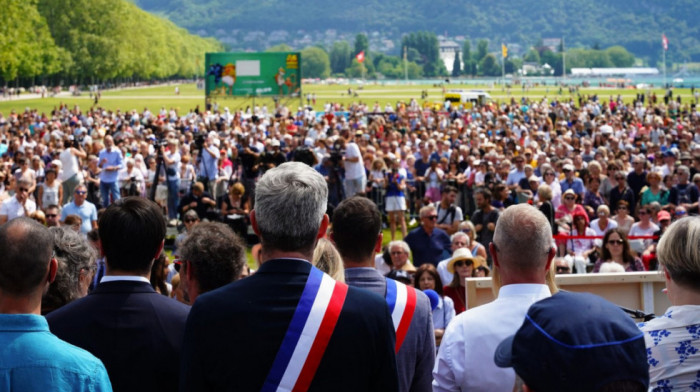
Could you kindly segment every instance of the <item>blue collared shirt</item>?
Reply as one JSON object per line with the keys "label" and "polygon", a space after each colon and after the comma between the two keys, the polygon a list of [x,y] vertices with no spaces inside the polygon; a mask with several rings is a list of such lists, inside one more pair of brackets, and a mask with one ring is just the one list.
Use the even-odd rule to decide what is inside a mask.
{"label": "blue collared shirt", "polygon": [[[100,174],[100,181],[106,183],[114,183],[118,180],[119,171],[123,168],[122,161],[122,155],[120,150],[113,147],[110,152],[104,149],[99,152],[98,162],[100,162],[100,168],[102,168],[102,172]],[[109,171],[104,169],[111,166],[115,166],[119,167],[119,170]],[[106,163],[102,164],[102,159],[106,159]]]}
{"label": "blue collared shirt", "polygon": [[0,389],[8,388],[19,391],[113,391],[107,372],[101,361],[88,352],[59,339],[49,331],[48,323],[43,316],[31,314],[0,314],[0,385]]}

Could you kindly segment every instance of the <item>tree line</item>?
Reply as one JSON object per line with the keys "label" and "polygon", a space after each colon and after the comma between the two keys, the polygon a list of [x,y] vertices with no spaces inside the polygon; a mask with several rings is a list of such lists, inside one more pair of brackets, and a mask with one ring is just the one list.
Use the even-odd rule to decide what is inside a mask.
{"label": "tree line", "polygon": [[[431,78],[451,76],[455,77],[502,76],[502,60],[506,74],[516,74],[526,64],[540,66],[549,65],[551,73],[540,73],[550,71],[539,71],[529,75],[562,76],[565,52],[567,74],[574,68],[605,67],[632,67],[635,63],[635,56],[621,46],[614,46],[604,49],[597,47],[564,49],[562,44],[553,50],[539,42],[530,48],[521,56],[509,55],[503,60],[499,43],[496,49],[485,39],[478,40],[473,51],[471,40],[466,39],[455,55],[452,72],[449,76],[445,66],[439,55],[439,43],[435,33],[422,31],[408,34],[403,37],[401,42],[400,55],[393,55],[369,51],[369,42],[365,34],[357,34],[352,44],[346,41],[335,41],[329,51],[321,45],[305,47],[302,51],[302,78],[327,78],[331,76],[354,78],[364,77],[374,79],[380,76],[391,79],[417,79],[423,77]],[[267,49],[270,51],[292,51],[292,47],[282,44]],[[361,64],[356,57],[362,51],[365,55],[364,60]]]}
{"label": "tree line", "polygon": [[177,77],[191,77],[202,73],[205,53],[223,50],[223,46],[216,40],[193,35],[164,19],[144,11],[133,4],[124,0],[5,0],[0,20],[0,78],[3,84],[20,79],[25,80],[37,78],[78,84],[132,78],[141,80]]}

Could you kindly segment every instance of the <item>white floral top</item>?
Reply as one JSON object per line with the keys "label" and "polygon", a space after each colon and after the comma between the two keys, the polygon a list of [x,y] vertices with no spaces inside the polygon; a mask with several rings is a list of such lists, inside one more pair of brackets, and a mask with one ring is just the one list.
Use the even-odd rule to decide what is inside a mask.
{"label": "white floral top", "polygon": [[700,391],[700,305],[671,306],[664,315],[645,323],[639,323],[640,329],[644,332],[650,373],[650,391]]}

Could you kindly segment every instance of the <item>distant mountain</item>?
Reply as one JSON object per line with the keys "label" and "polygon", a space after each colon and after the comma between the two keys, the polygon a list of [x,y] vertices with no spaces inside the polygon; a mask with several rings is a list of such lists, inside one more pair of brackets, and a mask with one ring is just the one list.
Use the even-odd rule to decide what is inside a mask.
{"label": "distant mountain", "polygon": [[[669,40],[668,59],[678,61],[700,61],[700,0],[661,0],[552,0],[548,1],[522,0],[479,1],[433,0],[429,1],[409,0],[356,0],[336,1],[322,0],[138,0],[131,0],[144,9],[165,16],[180,26],[201,35],[213,36],[227,43],[226,35],[247,31],[261,31],[266,33],[284,31],[294,34],[302,30],[306,33],[333,30],[342,33],[376,32],[398,43],[403,33],[424,30],[455,37],[464,36],[472,39],[485,38],[491,41],[494,50],[501,41],[530,47],[543,38],[565,37],[567,46],[604,47],[622,45],[637,56],[653,62],[661,56],[661,34],[665,33]],[[231,46],[246,47],[238,39],[229,40]]]}

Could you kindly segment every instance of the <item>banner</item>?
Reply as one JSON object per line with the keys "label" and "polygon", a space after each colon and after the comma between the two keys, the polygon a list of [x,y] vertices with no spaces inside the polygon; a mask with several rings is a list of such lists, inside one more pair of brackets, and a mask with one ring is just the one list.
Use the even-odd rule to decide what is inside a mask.
{"label": "banner", "polygon": [[502,57],[505,58],[506,58],[508,54],[508,50],[506,45],[504,44],[502,44]]}
{"label": "banner", "polygon": [[205,94],[207,98],[242,96],[298,96],[301,92],[301,75],[300,71],[301,57],[299,52],[268,52],[264,53],[205,53]]}

